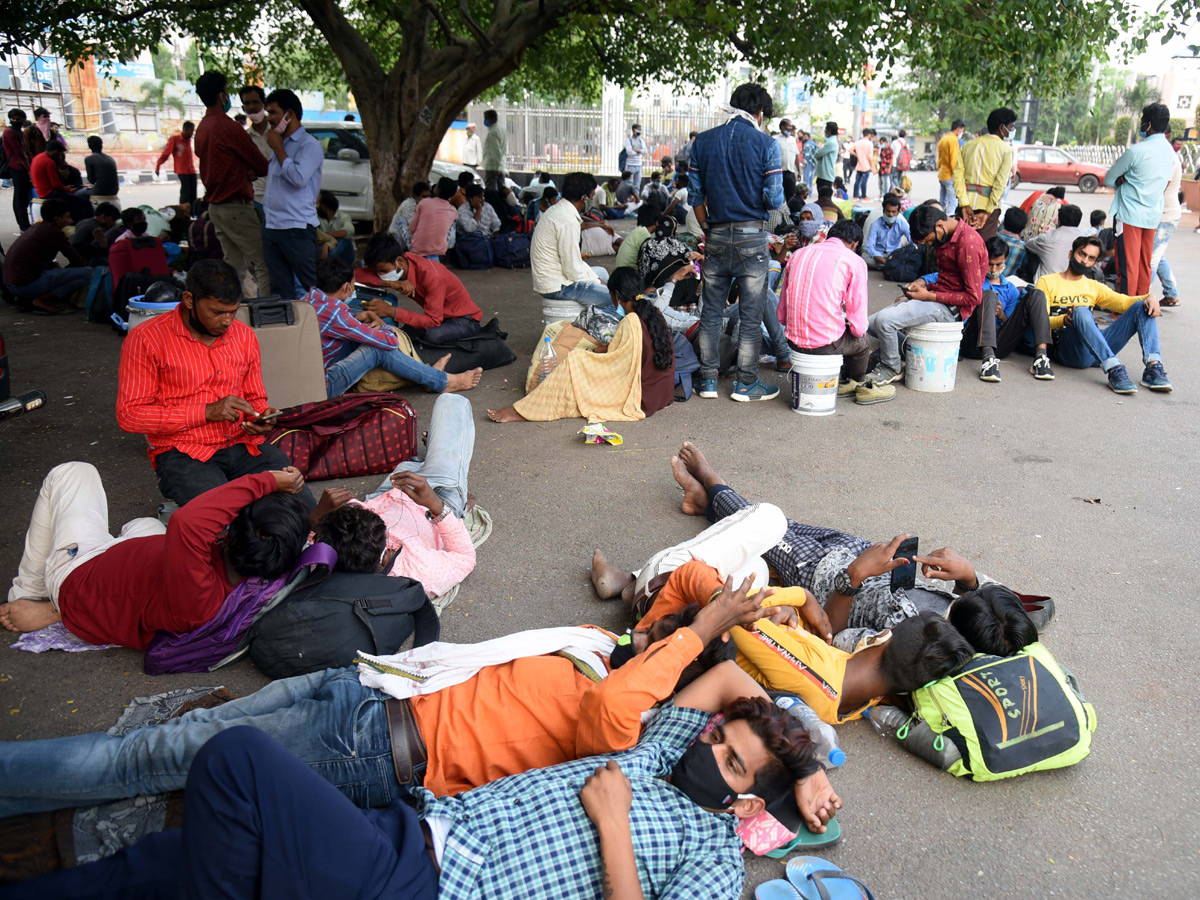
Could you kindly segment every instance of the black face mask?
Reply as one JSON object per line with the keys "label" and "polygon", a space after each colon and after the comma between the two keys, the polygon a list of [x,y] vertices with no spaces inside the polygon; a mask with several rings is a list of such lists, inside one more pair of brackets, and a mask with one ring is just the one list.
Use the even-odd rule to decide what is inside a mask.
{"label": "black face mask", "polygon": [[1071,273],[1081,276],[1090,271],[1092,267],[1079,262],[1073,255],[1069,260],[1068,266]]}
{"label": "black face mask", "polygon": [[716,760],[713,745],[697,739],[683,755],[672,770],[671,783],[698,805],[707,809],[726,810],[738,799],[738,793],[726,783]]}
{"label": "black face mask", "polygon": [[145,234],[149,224],[145,221],[138,221],[129,226],[129,230],[136,236],[141,236]]}
{"label": "black face mask", "polygon": [[210,330],[202,324],[195,314],[193,309],[185,307],[190,327],[200,334],[215,338],[222,336]]}

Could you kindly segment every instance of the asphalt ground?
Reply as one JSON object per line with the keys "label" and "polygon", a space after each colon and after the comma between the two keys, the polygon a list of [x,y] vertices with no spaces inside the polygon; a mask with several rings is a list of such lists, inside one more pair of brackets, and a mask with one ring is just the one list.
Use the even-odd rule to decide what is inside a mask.
{"label": "asphalt ground", "polygon": [[[463,272],[462,278],[488,316],[498,315],[520,360],[488,373],[471,394],[478,430],[470,487],[495,520],[495,531],[456,602],[443,613],[443,639],[468,643],[528,628],[587,622],[623,629],[623,610],[595,599],[587,575],[593,548],[603,547],[615,563],[634,568],[656,550],[696,534],[705,522],[682,515],[668,460],[683,440],[695,441],[730,484],[751,498],[775,502],[794,518],[880,539],[905,531],[920,536],[923,550],[952,545],[985,572],[1024,592],[1053,595],[1059,612],[1044,641],[1077,676],[1100,721],[1090,757],[1074,768],[984,785],[952,778],[885,742],[863,721],[838,728],[848,761],[832,778],[846,805],[840,817],[846,839],[825,856],[865,880],[879,898],[1193,897],[1200,893],[1200,828],[1195,779],[1200,723],[1196,713],[1195,566],[1191,557],[1200,511],[1198,460],[1200,358],[1188,349],[1200,320],[1191,288],[1200,272],[1195,212],[1186,216],[1167,253],[1183,290],[1182,304],[1161,318],[1163,356],[1175,393],[1116,396],[1098,371],[1057,368],[1056,382],[1035,382],[1019,354],[1002,363],[1003,384],[981,383],[974,363],[960,364],[955,391],[937,396],[900,389],[894,402],[866,408],[840,401],[834,416],[813,419],[790,412],[783,377],[765,369],[763,377],[784,387],[774,403],[733,404],[723,379],[721,399],[679,403],[642,422],[609,424],[624,437],[623,447],[585,446],[577,433],[583,420],[493,425],[483,412],[518,399],[529,354],[540,336],[540,298],[531,291],[529,271]],[[153,515],[160,500],[141,437],[121,433],[113,418],[120,339],[107,328],[83,323],[81,315],[38,319],[5,307],[0,318],[18,391],[39,386],[50,400],[38,413],[0,424],[0,565],[14,573],[38,486],[51,466],[70,459],[91,461],[105,477],[114,529],[133,516]],[[144,676],[139,653],[123,650],[35,655],[0,649],[0,740],[27,740],[107,729],[130,698],[188,685],[224,685],[241,695],[266,683],[248,661],[208,675]],[[122,200],[165,204],[175,198],[170,185],[123,189]],[[783,873],[777,861],[749,861],[747,888]],[[14,237],[9,192],[0,192],[0,233],[7,247]],[[894,301],[897,292],[872,273],[871,311]],[[1108,207],[1111,195],[1071,192],[1067,198],[1088,210]],[[934,175],[914,172],[917,200],[937,195]],[[410,391],[407,396],[425,420],[434,396]],[[1136,380],[1141,370],[1136,344],[1120,354]]]}

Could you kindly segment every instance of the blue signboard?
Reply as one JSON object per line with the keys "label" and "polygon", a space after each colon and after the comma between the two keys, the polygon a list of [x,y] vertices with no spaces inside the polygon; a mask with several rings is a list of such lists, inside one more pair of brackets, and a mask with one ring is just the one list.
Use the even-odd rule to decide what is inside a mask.
{"label": "blue signboard", "polygon": [[58,90],[58,68],[57,59],[51,58],[34,57],[32,70],[34,80],[41,85],[52,90]]}
{"label": "blue signboard", "polygon": [[101,76],[110,78],[151,79],[155,77],[154,69],[152,63],[136,62],[121,62],[102,60],[98,60],[96,64],[98,72]]}

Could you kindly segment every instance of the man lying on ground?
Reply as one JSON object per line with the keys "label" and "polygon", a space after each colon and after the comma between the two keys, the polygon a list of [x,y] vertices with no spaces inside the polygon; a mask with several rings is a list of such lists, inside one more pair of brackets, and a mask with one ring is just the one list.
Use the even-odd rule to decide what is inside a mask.
{"label": "man lying on ground", "polygon": [[297,498],[305,479],[295,467],[243,476],[212,489],[175,513],[165,528],[158,519],[140,518],[127,523],[115,539],[109,532],[108,504],[98,471],[89,463],[71,462],[54,467],[46,477],[35,504],[18,573],[10,589],[7,604],[0,607],[0,623],[11,631],[32,632],[60,621],[75,635],[92,644],[113,643],[144,651],[157,631],[189,632],[212,619],[236,584],[249,576],[273,579],[291,570],[304,547],[310,526],[306,506]]}

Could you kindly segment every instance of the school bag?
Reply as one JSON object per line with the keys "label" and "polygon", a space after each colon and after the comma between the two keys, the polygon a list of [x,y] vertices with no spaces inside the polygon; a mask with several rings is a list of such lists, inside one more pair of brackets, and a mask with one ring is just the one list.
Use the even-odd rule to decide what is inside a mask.
{"label": "school bag", "polygon": [[458,233],[454,249],[459,268],[467,270],[483,270],[492,268],[493,264],[492,246],[488,237],[478,232]]}
{"label": "school bag", "polygon": [[267,438],[268,442],[280,448],[310,481],[389,473],[400,463],[414,458],[417,445],[417,415],[407,400],[390,393],[355,392],[325,401],[304,404],[284,410]]}
{"label": "school bag", "polygon": [[438,639],[440,630],[439,618],[422,585],[413,579],[386,575],[333,572],[326,577],[312,577],[254,623],[246,634],[249,653],[256,666],[270,678],[284,678],[351,665],[359,652],[386,656],[398,652],[410,635],[414,635],[414,648]]}
{"label": "school bag", "polygon": [[895,162],[895,168],[900,171],[906,171],[910,169],[912,160],[912,155],[911,150],[908,145],[904,143],[898,153]]}
{"label": "school bag", "polygon": [[1032,772],[1067,767],[1087,757],[1097,719],[1092,705],[1083,699],[1072,675],[1060,666],[1044,646],[1036,641],[1009,658],[977,654],[958,672],[920,688],[911,695],[915,711],[909,727],[923,719],[942,740],[951,740],[962,756],[946,770],[957,776],[968,776],[977,781],[992,781]]}
{"label": "school bag", "polygon": [[882,268],[883,277],[890,282],[909,283],[918,279],[921,275],[925,260],[924,246],[913,244],[907,244],[892,252],[886,259]]}
{"label": "school bag", "polygon": [[528,234],[516,231],[494,235],[491,241],[494,266],[511,269],[531,267],[530,246],[531,240]]}

